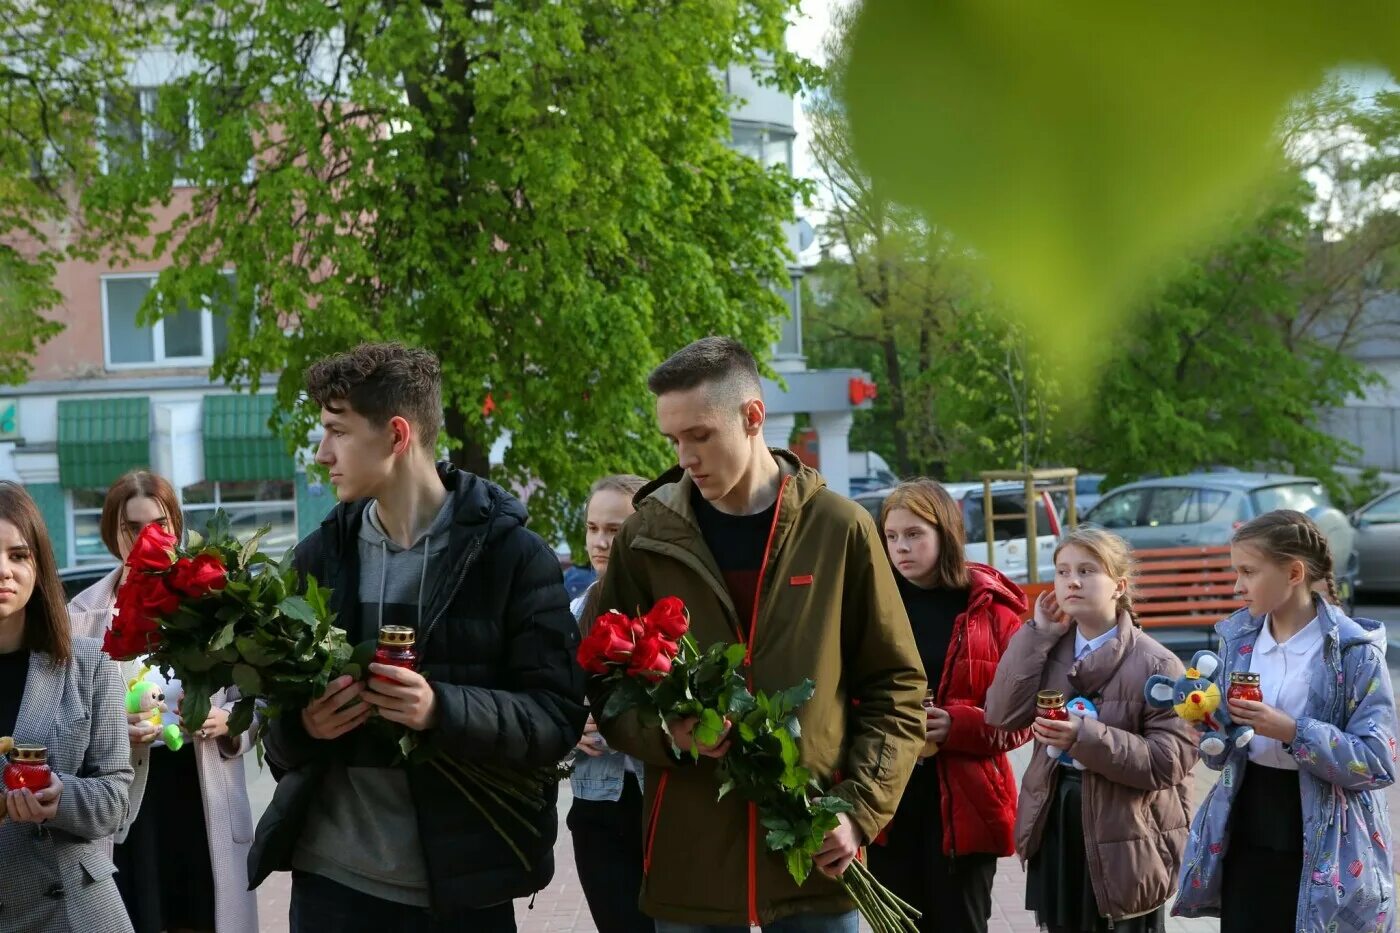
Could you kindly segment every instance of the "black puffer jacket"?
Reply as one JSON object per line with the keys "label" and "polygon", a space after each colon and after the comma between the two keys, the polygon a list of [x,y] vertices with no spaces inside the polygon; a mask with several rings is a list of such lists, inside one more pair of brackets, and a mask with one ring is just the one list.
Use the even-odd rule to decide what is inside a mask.
{"label": "black puffer jacket", "polygon": [[[540,537],[523,527],[528,517],[522,505],[500,487],[443,463],[438,472],[455,504],[450,546],[451,570],[433,581],[418,644],[422,671],[435,688],[438,724],[428,735],[433,743],[459,758],[538,767],[561,760],[575,744],[584,725],[583,675],[575,660],[579,637],[555,555]],[[529,871],[480,814],[431,766],[409,766],[409,779],[428,871],[433,911],[449,911],[489,905],[536,892],[551,881],[557,822],[553,787],[537,819],[539,838],[518,830],[514,838],[533,864]],[[265,735],[266,752],[279,781],[274,799],[261,820],[249,858],[249,879],[254,887],[272,871],[289,870],[306,812],[331,760],[353,755],[361,729],[330,742],[310,738],[294,710],[271,723]],[[330,587],[338,622],[354,640],[372,637],[372,621],[359,619],[357,537],[368,500],[339,504],[317,530],[296,547],[295,565]]]}

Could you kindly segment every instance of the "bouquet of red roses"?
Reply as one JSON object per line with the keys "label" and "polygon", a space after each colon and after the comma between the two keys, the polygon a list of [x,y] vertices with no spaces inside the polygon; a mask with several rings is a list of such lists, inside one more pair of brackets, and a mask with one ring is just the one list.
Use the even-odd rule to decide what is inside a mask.
{"label": "bouquet of red roses", "polygon": [[[145,663],[181,679],[184,691],[181,713],[185,723],[201,723],[207,717],[212,694],[234,686],[240,694],[226,724],[231,736],[239,735],[252,724],[255,710],[268,718],[303,708],[341,674],[364,676],[376,642],[354,646],[333,622],[328,590],[292,567],[292,549],[279,562],[258,551],[265,527],[244,543],[230,535],[227,516],[218,510],[203,535],[191,532],[185,547],[156,523],[143,528],[126,562],[127,574],[118,591],[113,623],[103,640],[106,653],[120,662],[145,657]],[[529,869],[532,865],[505,826],[517,823],[525,832],[540,835],[529,815],[550,805],[544,789],[568,773],[552,767],[522,770],[487,762],[462,762],[419,739],[419,734],[377,718],[369,725],[386,733],[386,743],[395,743],[404,760],[433,766],[475,807]]]}
{"label": "bouquet of red roses", "polygon": [[[757,805],[767,847],[782,855],[792,877],[801,885],[809,876],[827,833],[838,827],[838,815],[853,809],[845,799],[827,794],[800,763],[798,708],[812,696],[816,684],[810,680],[775,694],[749,691],[744,673],[746,650],[744,644],[718,642],[701,651],[689,630],[689,612],[680,599],[667,596],[646,613],[632,618],[612,610],[599,617],[578,650],[578,662],[592,678],[609,686],[600,721],[606,721],[632,709],[670,734],[671,723],[695,717],[691,755],[698,759],[698,745],[714,746],[729,727],[730,749],[717,763],[717,799],[732,792]],[[878,882],[863,863],[856,859],[840,877],[842,885],[876,933],[914,933],[918,913]]]}
{"label": "bouquet of red roses", "polygon": [[350,663],[353,651],[342,630],[333,627],[327,591],[308,578],[303,586],[291,564],[291,551],[278,563],[258,550],[265,528],[243,543],[229,533],[227,515],[217,511],[204,535],[192,532],[183,548],[170,533],[152,522],[141,531],[126,561],[127,573],[118,590],[113,623],[104,638],[104,652],[120,662],[144,657],[148,665],[176,675],[183,684],[182,720],[198,724],[208,716],[210,696],[219,690],[237,686],[240,696],[227,720],[230,735],[239,735],[252,724],[256,705],[262,702],[266,715],[277,715],[282,708],[297,709],[322,693],[331,679]]}

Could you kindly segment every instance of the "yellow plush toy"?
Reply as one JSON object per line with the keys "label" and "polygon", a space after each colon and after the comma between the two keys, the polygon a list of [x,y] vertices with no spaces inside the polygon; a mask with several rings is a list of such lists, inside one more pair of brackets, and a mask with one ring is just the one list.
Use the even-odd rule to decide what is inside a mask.
{"label": "yellow plush toy", "polygon": [[159,686],[143,679],[151,668],[143,667],[136,677],[128,683],[128,689],[125,700],[126,713],[149,713],[144,720],[160,731],[160,738],[171,751],[179,751],[185,742],[180,728],[174,724],[162,725],[164,712],[168,710],[164,695]]}

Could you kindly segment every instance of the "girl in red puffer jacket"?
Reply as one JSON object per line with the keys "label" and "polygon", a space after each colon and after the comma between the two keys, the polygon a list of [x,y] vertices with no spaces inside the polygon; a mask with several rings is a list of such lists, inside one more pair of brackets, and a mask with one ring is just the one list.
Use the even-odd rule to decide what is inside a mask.
{"label": "girl in red puffer jacket", "polygon": [[882,504],[881,526],[928,679],[926,746],[892,821],[870,852],[871,869],[884,884],[923,914],[919,929],[964,933],[986,933],[991,906],[991,891],[998,857],[1013,854],[1017,791],[1006,753],[1029,740],[1029,731],[1005,732],[986,726],[982,706],[1004,648],[1019,626],[1027,602],[1021,590],[993,568],[964,561],[964,528],[958,503],[934,480],[918,480],[899,485]]}

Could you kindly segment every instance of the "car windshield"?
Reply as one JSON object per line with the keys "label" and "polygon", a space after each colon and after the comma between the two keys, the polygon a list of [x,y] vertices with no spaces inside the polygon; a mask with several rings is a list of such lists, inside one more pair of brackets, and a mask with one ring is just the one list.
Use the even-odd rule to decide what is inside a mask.
{"label": "car windshield", "polygon": [[1305,513],[1315,508],[1331,505],[1323,485],[1316,483],[1294,483],[1260,488],[1253,491],[1250,495],[1256,514],[1282,509],[1290,509]]}

